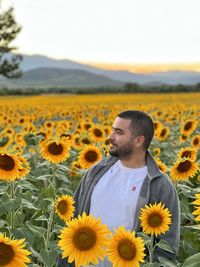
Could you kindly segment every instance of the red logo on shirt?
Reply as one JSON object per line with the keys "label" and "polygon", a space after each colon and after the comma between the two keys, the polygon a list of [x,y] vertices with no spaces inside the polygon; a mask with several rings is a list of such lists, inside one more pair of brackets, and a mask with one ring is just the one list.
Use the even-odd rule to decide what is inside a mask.
{"label": "red logo on shirt", "polygon": [[136,186],[133,186],[131,190],[134,191],[136,190]]}

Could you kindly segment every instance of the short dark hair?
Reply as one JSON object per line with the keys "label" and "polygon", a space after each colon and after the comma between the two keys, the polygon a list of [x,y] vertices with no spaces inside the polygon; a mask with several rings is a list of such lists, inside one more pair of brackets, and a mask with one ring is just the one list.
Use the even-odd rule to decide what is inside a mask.
{"label": "short dark hair", "polygon": [[154,134],[154,124],[150,116],[146,113],[142,111],[136,110],[128,110],[122,112],[117,115],[118,117],[131,120],[131,123],[130,127],[133,134],[139,136],[137,135],[141,135],[145,137],[144,146],[145,149],[147,150],[150,144]]}

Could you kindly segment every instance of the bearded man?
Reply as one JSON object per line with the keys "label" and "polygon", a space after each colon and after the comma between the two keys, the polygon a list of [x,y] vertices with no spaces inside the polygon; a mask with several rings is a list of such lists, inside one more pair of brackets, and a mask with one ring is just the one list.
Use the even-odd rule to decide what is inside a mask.
{"label": "bearded man", "polygon": [[[162,202],[172,215],[170,229],[167,233],[159,236],[153,242],[158,243],[160,239],[165,239],[173,249],[174,253],[167,252],[157,247],[154,253],[154,260],[157,261],[159,255],[171,260],[177,257],[180,237],[180,207],[178,197],[175,189],[168,176],[159,169],[156,163],[148,150],[154,134],[154,125],[152,119],[147,113],[136,110],[130,110],[119,113],[112,126],[112,132],[110,136],[110,156],[104,159],[90,168],[85,174],[80,183],[75,193],[75,217],[85,212],[101,219],[102,224],[107,224],[109,228],[112,232],[120,226],[124,226],[128,230],[141,231],[139,217],[141,209],[146,205]],[[113,267],[106,257],[105,259],[96,266],[101,267]],[[73,264],[68,264],[66,259],[60,259],[58,267],[65,266],[73,266]]]}

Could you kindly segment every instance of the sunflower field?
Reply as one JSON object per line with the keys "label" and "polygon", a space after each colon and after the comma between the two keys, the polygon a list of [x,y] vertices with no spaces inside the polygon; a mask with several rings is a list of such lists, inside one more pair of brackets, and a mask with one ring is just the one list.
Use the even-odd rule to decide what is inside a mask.
{"label": "sunflower field", "polygon": [[[200,177],[199,167],[200,152],[200,93],[190,93],[184,94],[116,94],[94,95],[61,95],[1,97],[0,102],[0,266],[9,267],[55,267],[59,255],[67,256],[71,262],[75,260],[76,266],[94,266],[106,255],[114,267],[151,266],[172,266],[195,267],[199,266],[200,258]],[[122,226],[116,230],[115,234],[111,234],[106,225],[101,225],[100,220],[85,214],[73,219],[74,205],[73,194],[83,174],[94,164],[103,158],[109,155],[109,136],[112,124],[117,114],[128,109],[138,109],[146,112],[153,118],[155,129],[155,136],[149,149],[161,170],[169,175],[178,193],[181,206],[181,238],[178,258],[173,261],[161,257],[158,262],[153,263],[152,235],[163,233],[157,228],[144,227],[142,234],[128,231]],[[171,214],[161,203],[157,203],[141,210],[141,225],[149,213],[154,209],[163,216],[165,225],[164,229],[165,233],[170,226]],[[144,251],[145,245],[150,249],[150,260],[146,260]],[[158,245],[165,250],[170,251],[169,244],[162,242]],[[84,230],[80,235],[80,224]],[[103,248],[107,247],[107,252]]]}

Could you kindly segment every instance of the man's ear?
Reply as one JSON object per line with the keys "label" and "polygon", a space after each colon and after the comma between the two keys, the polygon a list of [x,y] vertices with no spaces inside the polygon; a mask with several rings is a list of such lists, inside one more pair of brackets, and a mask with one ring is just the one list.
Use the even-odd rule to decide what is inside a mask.
{"label": "man's ear", "polygon": [[142,146],[144,144],[145,138],[144,136],[137,136],[135,139],[135,146],[138,147]]}

